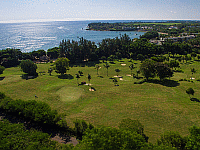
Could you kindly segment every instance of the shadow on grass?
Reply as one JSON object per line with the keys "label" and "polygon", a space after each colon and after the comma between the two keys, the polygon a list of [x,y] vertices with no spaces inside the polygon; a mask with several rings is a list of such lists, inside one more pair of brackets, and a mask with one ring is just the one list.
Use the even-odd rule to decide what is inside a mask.
{"label": "shadow on grass", "polygon": [[149,83],[160,84],[167,87],[175,87],[180,85],[181,84],[177,82],[179,81],[170,80],[166,79],[162,81],[161,81],[157,79],[151,79],[147,81],[145,81]]}
{"label": "shadow on grass", "polygon": [[192,101],[200,102],[200,100],[196,98],[190,98],[191,102]]}
{"label": "shadow on grass", "polygon": [[104,78],[103,76],[99,76],[97,77]]}
{"label": "shadow on grass", "polygon": [[63,75],[58,75],[58,78],[61,79],[74,79],[74,77],[70,74],[65,74]]}
{"label": "shadow on grass", "polygon": [[0,77],[0,81],[1,81],[6,77]]}
{"label": "shadow on grass", "polygon": [[108,62],[111,64],[115,64],[116,63],[112,61]]}

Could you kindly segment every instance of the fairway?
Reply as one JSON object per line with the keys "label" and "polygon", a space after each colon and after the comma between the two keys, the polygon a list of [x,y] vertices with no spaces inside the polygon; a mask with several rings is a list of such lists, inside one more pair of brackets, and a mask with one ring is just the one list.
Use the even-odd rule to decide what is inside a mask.
{"label": "fairway", "polygon": [[[193,61],[186,63],[179,63],[183,72],[175,72],[173,77],[165,84],[161,84],[158,82],[154,82],[157,78],[149,82],[145,82],[141,84],[133,84],[143,79],[137,79],[130,76],[131,72],[128,66],[132,63],[127,59],[122,59],[124,60],[111,62],[108,71],[108,77],[107,74],[107,70],[102,62],[98,63],[101,68],[98,71],[98,76],[94,65],[88,64],[72,66],[67,73],[67,78],[59,78],[58,74],[53,71],[51,77],[47,72],[48,68],[53,64],[37,64],[38,67],[37,72],[45,71],[46,73],[40,75],[36,78],[27,80],[21,78],[22,73],[18,67],[8,68],[0,76],[1,77],[6,77],[0,81],[0,91],[14,99],[35,100],[46,102],[54,109],[66,115],[66,119],[69,125],[72,126],[75,119],[82,119],[95,125],[96,126],[105,126],[118,127],[120,121],[125,118],[138,119],[144,126],[144,133],[149,137],[149,141],[155,143],[156,141],[164,131],[178,131],[181,135],[185,136],[189,133],[188,128],[193,125],[199,126],[200,122],[200,102],[191,101],[185,90],[191,87],[195,90],[194,98],[200,99],[200,80],[198,82],[200,69],[199,61]],[[197,71],[192,77],[196,79],[192,81],[178,81],[181,79],[190,79],[192,75],[190,69],[194,67]],[[78,86],[77,82],[84,82],[88,83],[88,74],[91,74],[91,86],[83,85]],[[120,69],[119,76],[122,78],[117,78],[117,84],[120,86],[114,86],[113,77],[118,75],[117,74],[114,69]],[[141,61],[133,61],[136,68],[131,71],[135,74],[139,68]],[[83,71],[83,75],[77,80],[75,76],[79,71]],[[92,86],[96,91],[90,92],[89,90]],[[143,77],[140,73],[138,76]],[[37,100],[35,97],[37,95]]]}

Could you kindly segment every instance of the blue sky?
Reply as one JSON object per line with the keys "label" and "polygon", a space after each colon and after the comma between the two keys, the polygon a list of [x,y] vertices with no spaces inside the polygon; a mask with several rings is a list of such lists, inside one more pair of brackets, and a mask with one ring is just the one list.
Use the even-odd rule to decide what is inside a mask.
{"label": "blue sky", "polygon": [[170,20],[181,20],[185,19],[194,20],[200,20],[200,0],[1,0],[0,5],[0,22],[18,21],[45,20]]}

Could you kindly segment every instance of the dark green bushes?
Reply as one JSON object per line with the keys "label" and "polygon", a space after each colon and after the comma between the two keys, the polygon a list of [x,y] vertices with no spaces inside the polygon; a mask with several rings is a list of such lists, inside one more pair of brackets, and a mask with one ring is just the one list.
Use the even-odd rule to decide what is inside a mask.
{"label": "dark green bushes", "polygon": [[0,120],[0,149],[4,150],[19,149],[51,149],[53,150],[57,148],[57,142],[51,140],[50,137],[51,136],[46,133],[44,133],[34,130],[29,130],[31,131],[25,130],[24,124],[13,124],[6,120],[2,120],[1,122]]}
{"label": "dark green bushes", "polygon": [[22,118],[30,121],[33,122],[37,123],[41,125],[47,124],[48,125],[53,125],[57,123],[60,119],[58,114],[56,111],[52,111],[49,105],[45,103],[36,101],[35,100],[31,101],[15,100],[9,99],[11,100],[3,99],[0,104],[0,108],[4,110],[5,112]]}

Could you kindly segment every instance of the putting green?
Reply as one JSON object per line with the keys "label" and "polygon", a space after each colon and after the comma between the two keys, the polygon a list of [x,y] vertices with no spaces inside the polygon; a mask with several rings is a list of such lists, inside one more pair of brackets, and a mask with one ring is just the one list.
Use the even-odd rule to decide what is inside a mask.
{"label": "putting green", "polygon": [[79,99],[84,91],[85,90],[77,87],[64,87],[62,88],[55,93],[58,94],[60,96],[60,100],[63,101],[67,102],[71,102],[76,100]]}

